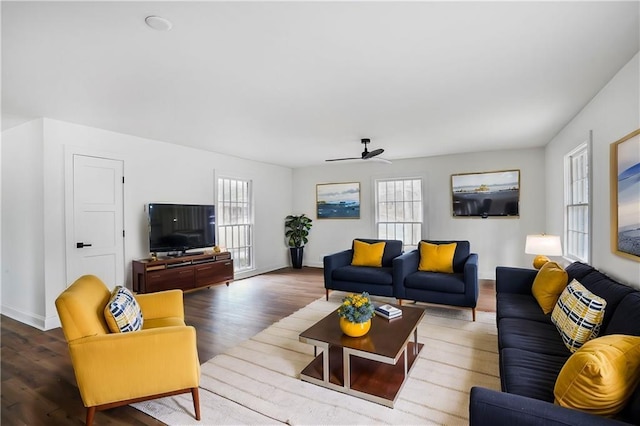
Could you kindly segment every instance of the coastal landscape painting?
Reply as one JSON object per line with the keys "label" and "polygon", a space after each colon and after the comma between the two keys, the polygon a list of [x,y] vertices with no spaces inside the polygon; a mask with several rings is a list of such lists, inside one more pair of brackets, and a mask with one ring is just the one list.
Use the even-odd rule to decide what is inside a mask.
{"label": "coastal landscape painting", "polygon": [[452,198],[452,212],[454,217],[464,217],[475,216],[484,218],[491,217],[519,217],[519,196],[520,170],[508,170],[492,172],[456,174],[451,176]]}
{"label": "coastal landscape painting", "polygon": [[611,181],[612,207],[611,211],[612,225],[612,248],[613,252],[640,262],[640,129],[624,137],[611,145]]}
{"label": "coastal landscape painting", "polygon": [[339,183],[317,184],[316,191],[317,219],[360,219],[360,182],[351,182],[349,183]]}

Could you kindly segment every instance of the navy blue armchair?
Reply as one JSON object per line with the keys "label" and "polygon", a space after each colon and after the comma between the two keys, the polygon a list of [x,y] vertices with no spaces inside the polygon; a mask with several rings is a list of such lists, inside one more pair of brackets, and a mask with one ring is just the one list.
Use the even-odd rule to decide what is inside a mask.
{"label": "navy blue armchair", "polygon": [[428,272],[418,270],[420,259],[419,249],[406,253],[394,259],[393,264],[394,282],[398,283],[397,290],[395,294],[395,298],[423,302],[471,308],[473,322],[476,318],[476,308],[478,296],[478,255],[470,252],[470,246],[469,241],[436,241],[424,240],[426,243],[441,244],[457,243],[453,261],[453,273]]}
{"label": "navy blue armchair", "polygon": [[393,259],[402,254],[402,240],[360,239],[357,240],[369,243],[386,242],[382,260],[382,267],[352,266],[353,248],[329,255],[324,257],[324,279],[327,301],[330,290],[337,290],[355,293],[367,292],[372,295],[395,297],[395,290],[396,284],[393,280]]}

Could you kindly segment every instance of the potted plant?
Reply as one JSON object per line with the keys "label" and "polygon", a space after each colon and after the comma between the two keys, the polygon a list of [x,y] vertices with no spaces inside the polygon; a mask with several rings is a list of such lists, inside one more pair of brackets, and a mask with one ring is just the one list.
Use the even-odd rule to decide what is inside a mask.
{"label": "potted plant", "polygon": [[294,215],[288,215],[285,220],[285,236],[287,240],[287,243],[290,248],[291,259],[293,268],[300,269],[302,268],[303,249],[308,240],[309,231],[312,226],[312,219],[303,214],[298,216]]}

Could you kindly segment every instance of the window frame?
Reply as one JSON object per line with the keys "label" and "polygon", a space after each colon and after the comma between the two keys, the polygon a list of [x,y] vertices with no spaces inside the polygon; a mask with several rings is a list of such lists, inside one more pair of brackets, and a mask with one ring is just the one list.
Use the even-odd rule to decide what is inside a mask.
{"label": "window frame", "polygon": [[[592,231],[593,185],[591,131],[588,138],[564,156],[564,196],[563,205],[564,225],[563,229],[564,243],[563,251],[564,257],[573,261],[590,262],[592,255],[592,245],[593,235]],[[571,210],[575,211],[578,216],[581,209],[586,216],[584,230],[572,229]],[[574,178],[575,163],[580,157],[584,158],[583,172],[587,176]],[[582,254],[580,250],[580,241],[573,237],[573,233],[584,235]],[[587,186],[586,191],[574,188],[582,179]],[[576,190],[582,193],[578,198],[585,197],[587,202],[575,199]]]}
{"label": "window frame", "polygon": [[[405,225],[410,224],[414,226],[417,225],[420,227],[417,239],[414,244],[405,244],[404,234],[402,238],[394,237],[403,241],[403,251],[409,251],[417,248],[420,240],[424,239],[426,226],[425,221],[425,183],[426,179],[422,176],[418,175],[412,176],[400,176],[380,178],[374,179],[374,204],[373,219],[374,233],[380,240],[380,225],[384,223],[389,225],[398,224]],[[383,202],[380,201],[379,183],[399,182],[411,181],[420,181],[420,198],[419,202],[420,208],[419,213],[420,221],[405,221],[401,222],[393,221],[380,221],[380,207]],[[408,202],[406,200],[400,201],[395,200],[394,203],[401,202]],[[418,200],[411,200],[409,202],[415,202]]]}
{"label": "window frame", "polygon": [[[231,252],[234,263],[234,273],[245,273],[256,269],[254,248],[255,204],[253,189],[253,179],[226,175],[221,175],[216,177],[216,222],[217,244],[222,245],[223,232],[224,234],[224,246],[227,251]],[[248,186],[246,200],[224,201],[224,189],[221,187],[225,181],[245,184]],[[225,222],[225,204],[244,204],[248,211],[241,216],[246,217],[246,222],[242,221],[233,222],[233,213],[228,223]],[[244,227],[244,244],[239,244],[237,247],[232,244],[228,246],[227,235],[227,229],[231,227],[232,239],[235,227]],[[241,260],[240,251],[244,251],[245,256],[248,260],[246,266]],[[237,239],[241,239],[239,231]]]}

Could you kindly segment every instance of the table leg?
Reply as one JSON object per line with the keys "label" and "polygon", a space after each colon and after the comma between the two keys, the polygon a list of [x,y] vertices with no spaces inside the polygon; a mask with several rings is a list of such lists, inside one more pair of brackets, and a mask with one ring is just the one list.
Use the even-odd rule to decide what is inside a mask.
{"label": "table leg", "polygon": [[350,355],[349,351],[344,348],[343,349],[343,372],[344,388],[348,390],[350,389]]}
{"label": "table leg", "polygon": [[325,383],[329,383],[329,345],[324,349],[322,354],[323,358],[323,380]]}

